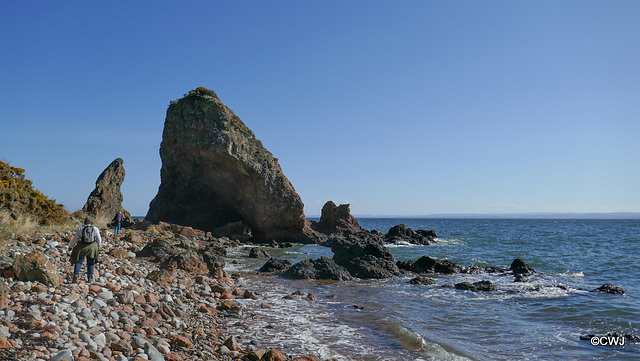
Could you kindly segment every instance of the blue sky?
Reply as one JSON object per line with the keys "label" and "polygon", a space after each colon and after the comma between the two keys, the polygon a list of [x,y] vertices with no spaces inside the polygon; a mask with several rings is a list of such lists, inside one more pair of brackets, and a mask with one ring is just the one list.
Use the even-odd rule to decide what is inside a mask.
{"label": "blue sky", "polygon": [[4,1],[0,1],[0,122],[0,159],[24,169],[36,188],[75,211],[83,205],[101,171],[116,158],[123,157],[127,175],[123,185],[124,207],[135,215],[144,215],[160,184],[159,148],[168,103],[200,85],[212,89],[253,131],[274,155],[304,201],[306,215],[318,215],[324,202],[350,203],[353,214],[390,215],[424,215],[441,213],[582,212],[640,212],[640,38],[640,1],[107,1]]}

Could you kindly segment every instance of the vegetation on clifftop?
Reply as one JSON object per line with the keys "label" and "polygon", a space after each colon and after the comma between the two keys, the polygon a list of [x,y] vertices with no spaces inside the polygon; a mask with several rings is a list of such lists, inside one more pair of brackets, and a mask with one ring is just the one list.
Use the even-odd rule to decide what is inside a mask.
{"label": "vegetation on clifftop", "polygon": [[65,223],[70,220],[71,215],[62,204],[57,204],[55,200],[49,199],[39,191],[33,188],[32,181],[25,178],[24,173],[24,169],[12,166],[4,162],[0,161],[0,211],[3,215],[2,220],[3,225],[9,222],[28,223],[30,222],[42,226],[46,226]]}

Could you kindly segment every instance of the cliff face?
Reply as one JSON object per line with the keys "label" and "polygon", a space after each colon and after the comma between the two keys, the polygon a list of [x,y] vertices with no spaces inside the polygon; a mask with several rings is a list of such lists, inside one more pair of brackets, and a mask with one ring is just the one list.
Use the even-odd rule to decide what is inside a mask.
{"label": "cliff face", "polygon": [[146,218],[152,222],[164,221],[210,231],[232,222],[242,221],[251,227],[252,234],[258,238],[291,239],[304,238],[303,231],[305,220],[302,201],[292,185],[283,173],[277,161],[255,136],[253,132],[225,105],[219,99],[213,91],[199,87],[177,101],[172,102],[167,111],[160,153],[162,162],[161,181],[158,193],[152,202]]}
{"label": "cliff face", "polygon": [[121,186],[124,181],[125,175],[125,171],[122,158],[118,158],[108,165],[106,169],[102,172],[96,181],[96,186],[89,196],[82,210],[85,213],[92,216],[97,219],[101,219],[107,221],[111,221],[117,212],[122,211],[125,218],[125,224],[132,223],[129,213],[125,211],[122,207],[123,196],[121,190]]}

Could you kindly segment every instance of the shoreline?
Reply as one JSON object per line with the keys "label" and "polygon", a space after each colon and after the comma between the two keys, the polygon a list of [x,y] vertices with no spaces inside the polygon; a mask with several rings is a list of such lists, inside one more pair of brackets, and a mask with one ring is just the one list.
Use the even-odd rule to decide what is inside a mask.
{"label": "shoreline", "polygon": [[[176,235],[147,233],[142,231],[124,230],[120,239],[102,230],[105,235],[101,255],[101,262],[96,265],[95,281],[88,285],[84,280],[71,284],[72,267],[68,261],[66,247],[74,232],[68,231],[31,237],[17,236],[0,247],[2,265],[7,266],[16,257],[23,257],[32,253],[42,254],[49,264],[47,272],[58,273],[63,282],[55,286],[37,281],[18,281],[10,271],[3,271],[3,281],[7,286],[6,307],[0,309],[0,359],[63,360],[105,360],[109,361],[140,360],[230,360],[235,358],[312,361],[317,359],[277,345],[264,349],[261,340],[247,340],[238,338],[240,326],[251,327],[251,320],[243,317],[249,311],[243,305],[245,299],[258,300],[258,296],[250,290],[245,290],[243,278],[250,277],[249,273],[229,275],[224,272],[217,278],[205,271],[183,270],[192,266],[181,264],[165,273],[161,272],[164,266],[147,259],[135,258],[135,253],[158,238],[199,249],[212,242],[227,248],[238,243],[227,239],[213,241]],[[86,264],[81,275],[85,274]]]}

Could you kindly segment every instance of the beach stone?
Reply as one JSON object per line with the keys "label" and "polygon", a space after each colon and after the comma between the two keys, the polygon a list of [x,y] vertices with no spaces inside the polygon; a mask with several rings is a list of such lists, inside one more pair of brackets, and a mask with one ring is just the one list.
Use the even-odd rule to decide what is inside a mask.
{"label": "beach stone", "polygon": [[171,340],[171,344],[177,346],[187,348],[191,348],[192,344],[191,340],[188,338],[184,336],[180,335],[175,335],[177,336],[173,336]]}
{"label": "beach stone", "polygon": [[262,360],[265,361],[286,361],[287,357],[279,351],[273,348],[272,348],[267,351]]}
{"label": "beach stone", "polygon": [[71,351],[66,350],[58,353],[49,359],[49,361],[74,361],[74,358]]}
{"label": "beach stone", "polygon": [[12,268],[16,275],[17,279],[24,281],[37,281],[44,284],[48,284],[56,287],[63,283],[63,277],[59,274],[53,261],[52,261],[43,253],[39,251],[33,251],[25,256],[17,257],[14,261]]}
{"label": "beach stone", "polygon": [[126,356],[130,356],[133,352],[133,348],[130,343],[124,340],[117,340],[110,343],[110,349],[113,351],[118,351],[122,353],[122,355]]}
{"label": "beach stone", "polygon": [[108,305],[104,300],[99,298],[95,298],[91,303],[91,307],[96,308],[101,308],[108,307]]}
{"label": "beach stone", "polygon": [[235,336],[230,336],[232,337],[227,338],[223,344],[225,346],[230,350],[233,351],[238,351],[240,348],[238,344],[237,340]]}

